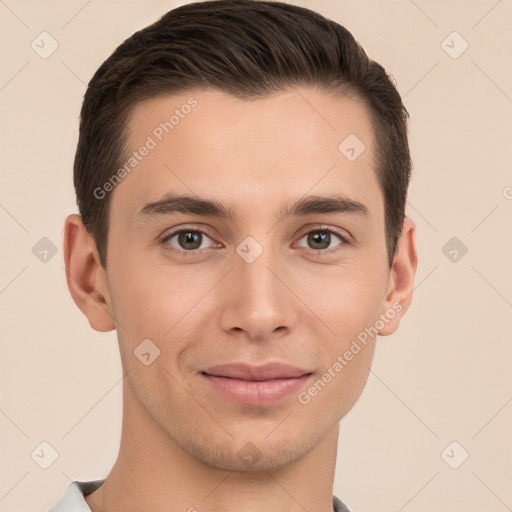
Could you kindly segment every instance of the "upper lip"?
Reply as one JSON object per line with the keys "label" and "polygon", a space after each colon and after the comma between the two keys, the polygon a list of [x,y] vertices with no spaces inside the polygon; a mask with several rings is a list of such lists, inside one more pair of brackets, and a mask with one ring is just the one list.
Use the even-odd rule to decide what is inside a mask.
{"label": "upper lip", "polygon": [[202,372],[210,375],[250,381],[258,381],[275,379],[296,378],[311,373],[307,370],[292,366],[287,364],[275,362],[271,362],[260,366],[256,366],[245,363],[233,363],[215,366],[208,368]]}

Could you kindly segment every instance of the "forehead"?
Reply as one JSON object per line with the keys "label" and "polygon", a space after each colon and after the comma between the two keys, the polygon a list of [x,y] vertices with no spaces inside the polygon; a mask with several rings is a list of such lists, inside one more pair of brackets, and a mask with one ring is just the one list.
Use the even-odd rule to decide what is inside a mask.
{"label": "forehead", "polygon": [[242,100],[223,92],[199,90],[153,98],[137,104],[132,111],[127,126],[127,151],[124,157],[129,171],[114,191],[113,203],[131,211],[170,191],[217,198],[243,211],[259,203],[262,209],[282,201],[312,193],[317,194],[331,192],[341,193],[361,202],[379,202],[379,189],[375,173],[374,134],[370,113],[364,103],[357,98],[335,97],[311,88],[296,88],[251,101]]}

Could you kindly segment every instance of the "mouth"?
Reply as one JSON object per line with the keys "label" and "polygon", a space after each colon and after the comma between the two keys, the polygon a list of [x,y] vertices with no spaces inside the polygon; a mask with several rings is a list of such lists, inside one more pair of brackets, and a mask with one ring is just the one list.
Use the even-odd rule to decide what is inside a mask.
{"label": "mouth", "polygon": [[269,363],[262,366],[253,366],[243,363],[230,364],[212,367],[199,373],[216,393],[240,405],[259,407],[274,404],[299,391],[312,376],[312,372],[307,370],[280,363]]}

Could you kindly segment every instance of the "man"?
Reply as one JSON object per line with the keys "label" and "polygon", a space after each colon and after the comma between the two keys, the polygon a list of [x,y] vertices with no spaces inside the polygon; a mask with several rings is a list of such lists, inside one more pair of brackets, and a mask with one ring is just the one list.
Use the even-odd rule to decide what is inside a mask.
{"label": "man", "polygon": [[119,457],[105,480],[72,483],[52,512],[174,511],[203,512],[345,511],[349,509],[332,493],[340,421],[356,402],[366,384],[377,336],[393,334],[410,303],[417,263],[414,224],[404,213],[411,168],[406,127],[407,113],[396,90],[383,68],[369,59],[347,30],[314,12],[288,4],[265,1],[218,0],[181,6],[125,41],[97,71],[84,97],[74,175],[80,215],[70,215],[65,222],[65,263],[70,294],[96,331],[117,331],[123,370],[123,424]]}

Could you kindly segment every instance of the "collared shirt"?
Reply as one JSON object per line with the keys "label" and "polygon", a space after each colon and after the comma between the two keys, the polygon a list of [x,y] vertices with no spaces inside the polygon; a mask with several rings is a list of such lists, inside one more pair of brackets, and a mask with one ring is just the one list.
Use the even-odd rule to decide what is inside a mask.
{"label": "collared shirt", "polygon": [[[63,496],[59,501],[49,512],[92,512],[84,497],[93,492],[101,486],[104,480],[97,480],[93,481],[87,481],[83,482],[79,481],[73,481],[67,488]],[[333,512],[350,512],[350,510],[342,503],[340,499],[333,495]]]}

